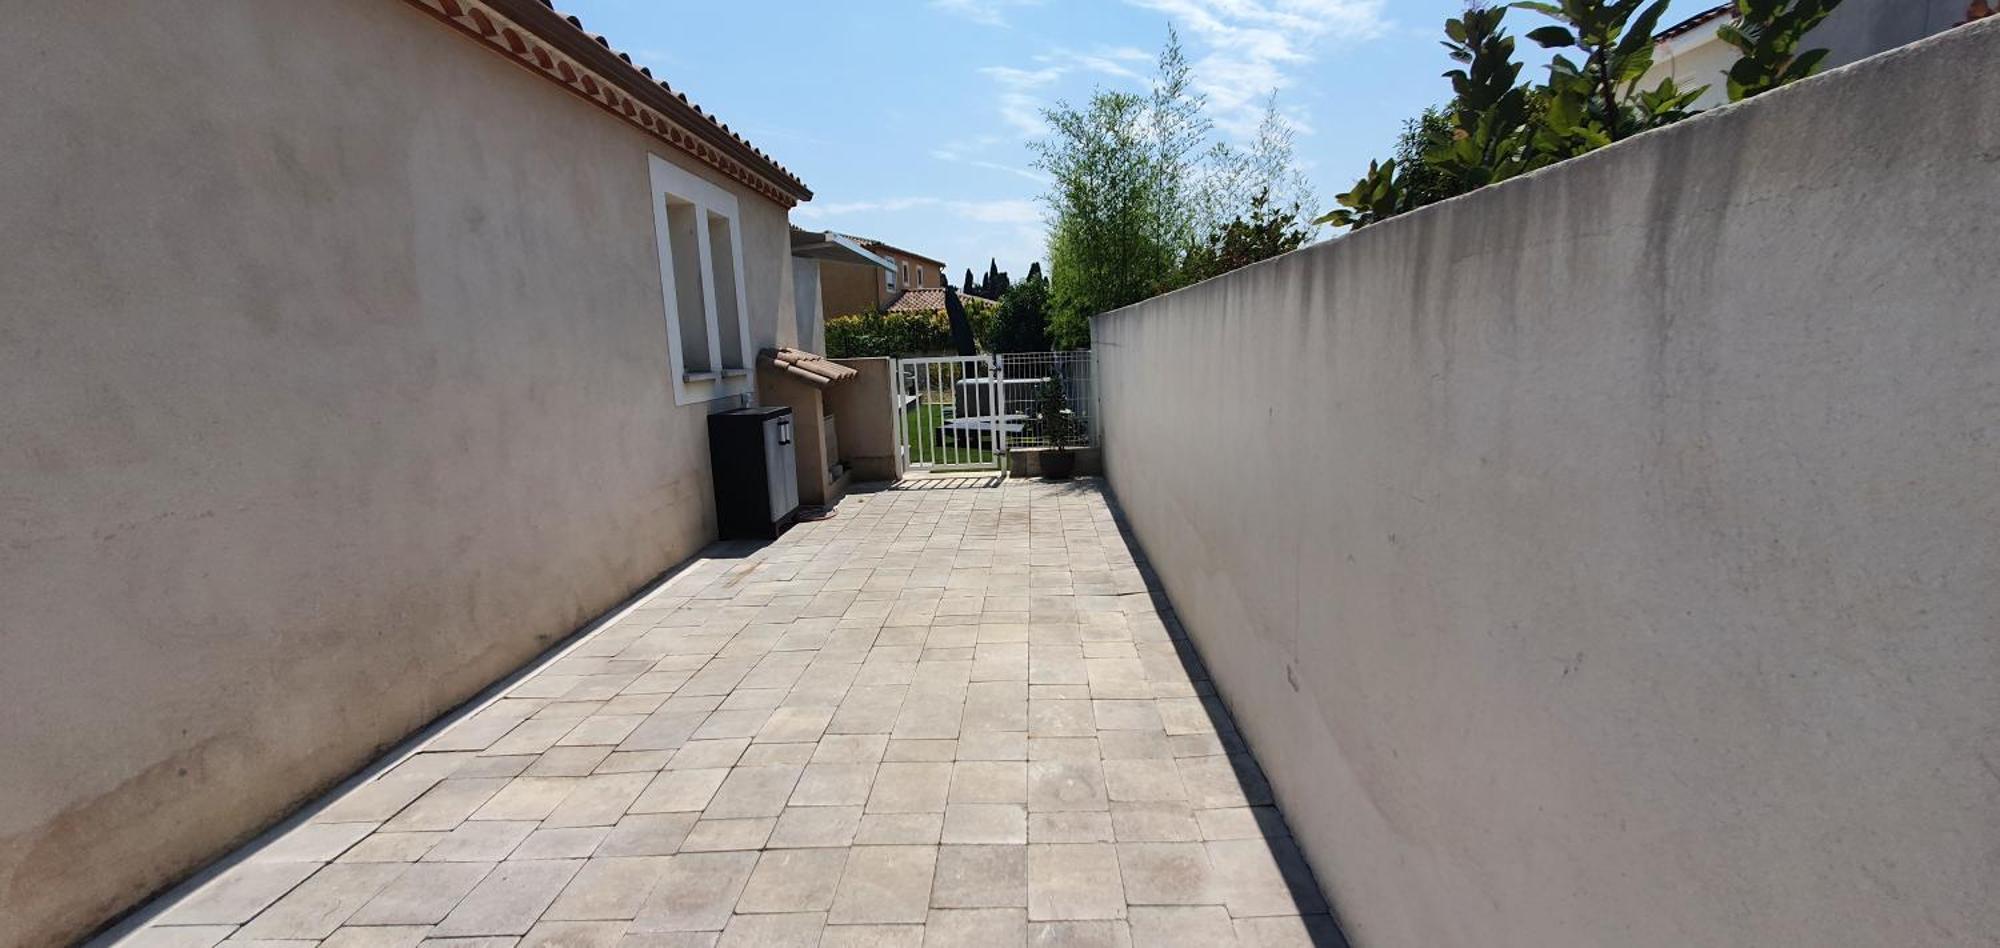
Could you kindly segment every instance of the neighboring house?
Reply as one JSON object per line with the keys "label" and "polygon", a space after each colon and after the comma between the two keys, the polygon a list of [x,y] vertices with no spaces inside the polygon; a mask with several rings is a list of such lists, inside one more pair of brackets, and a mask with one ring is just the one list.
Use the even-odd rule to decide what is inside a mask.
{"label": "neighboring house", "polygon": [[[901,294],[886,308],[886,312],[942,312],[946,310],[945,300],[947,292],[945,286],[908,290]],[[960,292],[959,297],[968,304],[979,303],[998,305],[995,301],[971,294]]]}
{"label": "neighboring house", "polygon": [[907,290],[943,287],[946,282],[944,262],[873,240],[850,237],[858,246],[889,264],[889,269],[859,264],[821,266],[823,309],[828,317],[887,309]]}
{"label": "neighboring house", "polygon": [[825,303],[825,287],[829,277],[836,281],[863,282],[869,272],[895,273],[896,264],[867,250],[853,238],[833,232],[809,232],[794,227],[791,235],[792,245],[794,292],[799,346],[811,353],[825,353],[825,318],[841,314],[827,310]]}
{"label": "neighboring house", "polygon": [[66,944],[248,838],[641,589],[716,536],[706,415],[752,400],[759,354],[799,342],[789,209],[812,194],[795,175],[542,0],[328,0],[218,4],[199,0],[9,4],[0,55],[23,65],[0,119],[8,156],[0,165],[0,460],[9,542],[1,544],[0,795],[0,944]]}
{"label": "neighboring house", "polygon": [[[1806,37],[1802,49],[1824,48],[1830,51],[1821,69],[1831,69],[1931,36],[1968,20],[1968,0],[1847,0]],[[1654,64],[1638,87],[1650,89],[1669,76],[1683,89],[1704,85],[1709,88],[1694,104],[1697,109],[1708,109],[1729,103],[1725,73],[1737,61],[1740,52],[1721,38],[1718,31],[1735,17],[1735,4],[1726,3],[1704,10],[1658,34]]]}

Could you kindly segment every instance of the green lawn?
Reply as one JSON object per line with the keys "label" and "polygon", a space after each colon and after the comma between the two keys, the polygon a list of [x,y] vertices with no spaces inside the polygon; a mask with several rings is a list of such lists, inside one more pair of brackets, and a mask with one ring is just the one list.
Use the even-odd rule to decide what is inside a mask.
{"label": "green lawn", "polygon": [[910,462],[914,464],[927,462],[942,465],[989,465],[994,462],[989,446],[982,438],[979,444],[967,443],[962,445],[949,438],[941,445],[937,432],[944,422],[945,405],[941,403],[921,403],[905,412],[905,422],[910,448]]}

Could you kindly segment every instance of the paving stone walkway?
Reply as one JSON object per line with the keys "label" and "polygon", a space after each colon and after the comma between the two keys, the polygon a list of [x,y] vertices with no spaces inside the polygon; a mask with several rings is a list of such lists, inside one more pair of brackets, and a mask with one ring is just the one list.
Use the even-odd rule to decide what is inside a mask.
{"label": "paving stone walkway", "polygon": [[1260,775],[1097,484],[1008,481],[1004,487],[901,489],[849,496],[833,519],[801,526],[747,555],[702,558],[651,596],[372,780],[352,789],[154,917],[125,944],[184,948],[253,942],[339,946],[1112,946],[1341,945],[1338,935]]}

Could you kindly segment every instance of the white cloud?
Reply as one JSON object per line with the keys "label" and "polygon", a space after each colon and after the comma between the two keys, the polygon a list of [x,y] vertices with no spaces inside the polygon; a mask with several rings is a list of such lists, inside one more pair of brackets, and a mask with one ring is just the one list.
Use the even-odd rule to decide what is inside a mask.
{"label": "white cloud", "polygon": [[963,17],[979,24],[993,26],[1006,26],[1006,14],[1012,8],[1040,5],[1041,0],[931,0],[931,6],[936,9]]}
{"label": "white cloud", "polygon": [[1045,131],[1038,91],[1055,83],[1068,70],[1060,65],[1031,70],[1005,66],[983,67],[980,72],[996,81],[1001,88],[998,98],[1001,117],[1009,125],[1029,136],[1038,136]]}
{"label": "white cloud", "polygon": [[[1292,85],[1291,71],[1311,61],[1320,43],[1368,39],[1382,34],[1390,25],[1385,15],[1386,0],[1125,0],[1132,5],[1163,13],[1208,51],[1192,61],[1196,89],[1208,96],[1218,127],[1239,138],[1254,134],[1267,94]],[[1304,125],[1298,117],[1292,116],[1294,124]]]}

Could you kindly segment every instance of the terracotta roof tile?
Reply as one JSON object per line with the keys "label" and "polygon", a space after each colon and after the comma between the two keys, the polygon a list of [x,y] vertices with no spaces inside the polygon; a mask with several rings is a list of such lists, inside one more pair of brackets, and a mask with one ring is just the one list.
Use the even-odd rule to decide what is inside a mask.
{"label": "terracotta roof tile", "polygon": [[[945,289],[941,287],[906,289],[885,311],[894,313],[911,312],[945,312]],[[995,301],[960,291],[961,300],[998,305]]]}
{"label": "terracotta roof tile", "polygon": [[762,350],[759,356],[760,365],[822,388],[853,378],[859,374],[857,370],[834,362],[821,355],[788,347]]}

